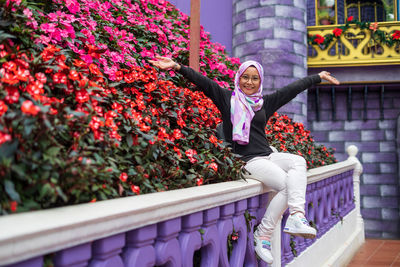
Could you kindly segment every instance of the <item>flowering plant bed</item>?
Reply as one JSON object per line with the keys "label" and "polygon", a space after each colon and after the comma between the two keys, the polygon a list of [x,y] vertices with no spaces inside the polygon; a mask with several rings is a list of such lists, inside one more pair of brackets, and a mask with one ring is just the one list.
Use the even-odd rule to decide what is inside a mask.
{"label": "flowering plant bed", "polygon": [[[215,126],[221,121],[219,112],[210,100],[174,72],[158,73],[146,63],[146,59],[151,58],[156,54],[169,55],[185,65],[188,61],[187,45],[189,41],[188,18],[167,2],[148,0],[134,1],[62,0],[29,2],[24,0],[1,1],[0,59],[0,214],[55,207],[72,204],[188,187],[239,179],[242,162],[216,138]],[[221,45],[211,43],[207,34],[202,31],[201,40],[201,71],[224,87],[233,88],[232,81],[240,60],[228,57]],[[301,145],[297,150],[304,154],[303,148],[309,146]],[[314,163],[325,165],[327,161]]]}

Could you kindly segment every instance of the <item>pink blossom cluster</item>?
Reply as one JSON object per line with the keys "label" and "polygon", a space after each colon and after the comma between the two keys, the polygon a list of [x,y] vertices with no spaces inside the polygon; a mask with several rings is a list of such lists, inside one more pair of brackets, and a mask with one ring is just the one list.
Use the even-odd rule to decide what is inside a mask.
{"label": "pink blossom cluster", "polygon": [[[36,30],[33,36],[35,44],[42,44],[46,46],[51,44],[70,49],[81,57],[87,64],[96,63],[111,81],[118,81],[118,70],[128,67],[148,65],[147,60],[152,58],[156,55],[161,55],[174,57],[180,60],[188,55],[190,33],[188,16],[182,13],[167,1],[151,0],[124,0],[112,1],[90,0],[53,0],[54,5],[58,5],[57,11],[45,14],[35,9],[25,7],[17,0],[7,0],[15,7],[21,9],[27,20],[26,24]],[[239,60],[235,58],[229,58],[226,54],[224,46],[210,41],[209,34],[201,27],[200,58],[200,66],[203,73],[207,74],[214,73],[211,77],[223,87],[233,87],[232,82]],[[88,45],[95,46],[102,51],[100,58],[93,58],[86,47]],[[167,75],[174,77],[173,73]],[[227,62],[231,62],[229,68]]]}

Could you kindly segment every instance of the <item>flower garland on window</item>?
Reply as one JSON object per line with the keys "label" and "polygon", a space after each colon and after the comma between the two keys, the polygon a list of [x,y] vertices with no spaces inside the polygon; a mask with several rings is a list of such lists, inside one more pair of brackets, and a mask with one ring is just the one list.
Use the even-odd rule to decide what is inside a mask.
{"label": "flower garland on window", "polygon": [[378,22],[370,23],[372,22],[361,22],[357,20],[352,16],[347,18],[345,25],[337,27],[330,33],[323,36],[319,34],[313,35],[308,34],[308,45],[320,45],[325,50],[334,39],[339,39],[342,34],[343,34],[351,27],[350,24],[356,24],[361,30],[368,29],[372,32],[372,38],[379,43],[383,45],[386,45],[390,47],[395,44],[400,44],[400,31],[396,30],[391,34],[384,31],[378,29]]}

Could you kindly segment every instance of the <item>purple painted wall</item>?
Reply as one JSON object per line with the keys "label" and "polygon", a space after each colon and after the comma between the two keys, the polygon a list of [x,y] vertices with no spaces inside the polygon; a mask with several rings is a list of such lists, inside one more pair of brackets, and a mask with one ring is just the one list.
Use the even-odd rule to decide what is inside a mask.
{"label": "purple painted wall", "polygon": [[[217,42],[225,46],[228,53],[232,55],[232,0],[201,0],[200,22],[203,27],[205,31],[210,33],[212,42]],[[190,0],[170,0],[169,2],[173,4],[185,14],[190,15]]]}
{"label": "purple painted wall", "polygon": [[[384,88],[383,101],[383,110],[384,120],[380,119],[381,111],[381,84],[369,84],[366,99],[367,103],[366,118],[364,114],[364,96],[365,85],[351,85],[352,94],[350,107],[348,103],[349,85],[336,87],[335,94],[335,106],[332,105],[332,87],[319,86],[319,108],[320,121],[317,121],[316,110],[316,89],[309,90],[308,101],[308,125],[315,139],[325,145],[336,149],[335,155],[339,161],[346,159],[345,150],[349,145],[356,145],[360,150],[358,157],[362,163],[364,171],[361,177],[361,211],[365,224],[366,237],[375,238],[400,238],[400,222],[399,206],[400,202],[399,177],[399,154],[398,145],[400,141],[398,133],[398,124],[400,113],[400,84],[386,84]],[[333,118],[333,107],[336,107],[336,122]],[[348,117],[348,110],[351,106],[351,121]]]}

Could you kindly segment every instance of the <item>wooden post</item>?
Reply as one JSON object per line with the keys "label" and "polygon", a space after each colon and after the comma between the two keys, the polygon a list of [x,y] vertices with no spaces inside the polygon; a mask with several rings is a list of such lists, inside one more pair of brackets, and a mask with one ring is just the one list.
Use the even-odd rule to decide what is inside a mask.
{"label": "wooden post", "polygon": [[202,0],[191,0],[190,23],[190,43],[189,66],[194,69],[194,70],[199,71],[199,60],[200,38],[200,1]]}

